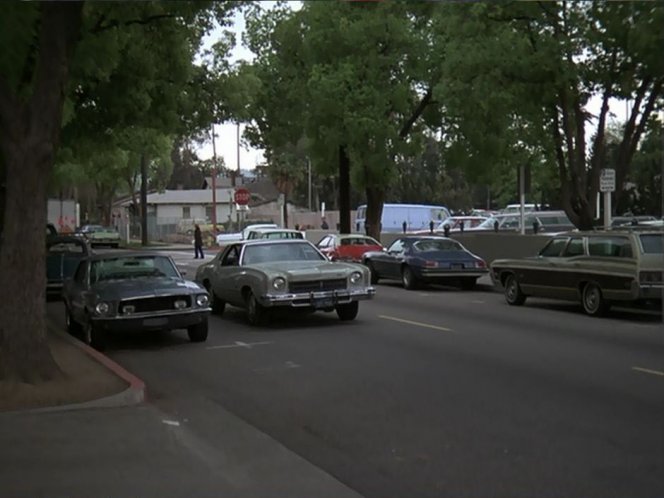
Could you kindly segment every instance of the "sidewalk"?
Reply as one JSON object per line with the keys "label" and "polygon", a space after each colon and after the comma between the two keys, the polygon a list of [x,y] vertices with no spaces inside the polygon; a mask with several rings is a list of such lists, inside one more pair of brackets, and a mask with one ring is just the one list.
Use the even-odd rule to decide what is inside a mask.
{"label": "sidewalk", "polygon": [[202,434],[188,427],[188,420],[176,421],[153,405],[144,402],[145,385],[140,380],[109,359],[51,326],[47,337],[55,359],[66,374],[66,379],[36,387],[4,389],[0,383],[0,497],[25,497],[66,498],[94,496],[119,497],[170,497],[215,496],[227,498],[362,498],[357,493],[211,400],[191,400],[205,405],[202,411],[214,419],[214,430]]}

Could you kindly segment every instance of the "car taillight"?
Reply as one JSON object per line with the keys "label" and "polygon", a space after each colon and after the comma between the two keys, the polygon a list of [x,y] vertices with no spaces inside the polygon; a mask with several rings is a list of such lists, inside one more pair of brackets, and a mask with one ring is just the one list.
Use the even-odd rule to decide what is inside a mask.
{"label": "car taillight", "polygon": [[486,268],[486,262],[483,260],[480,259],[476,261],[476,267],[479,268]]}
{"label": "car taillight", "polygon": [[424,262],[424,266],[429,268],[436,267],[438,266],[438,262],[434,261],[429,261],[425,260]]}

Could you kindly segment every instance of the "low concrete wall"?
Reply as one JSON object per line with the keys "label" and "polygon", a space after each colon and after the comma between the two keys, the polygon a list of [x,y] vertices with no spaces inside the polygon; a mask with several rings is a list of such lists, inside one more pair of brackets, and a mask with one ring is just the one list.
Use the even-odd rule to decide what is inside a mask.
{"label": "low concrete wall", "polygon": [[[452,234],[452,237],[462,243],[468,250],[481,257],[489,264],[495,259],[508,258],[516,258],[536,255],[550,239],[551,235],[522,235],[514,233],[504,233],[489,231],[459,234]],[[326,234],[339,232],[332,230],[306,230],[306,239],[316,244]],[[381,243],[387,247],[395,240],[404,234],[398,233],[382,233],[380,239]]]}

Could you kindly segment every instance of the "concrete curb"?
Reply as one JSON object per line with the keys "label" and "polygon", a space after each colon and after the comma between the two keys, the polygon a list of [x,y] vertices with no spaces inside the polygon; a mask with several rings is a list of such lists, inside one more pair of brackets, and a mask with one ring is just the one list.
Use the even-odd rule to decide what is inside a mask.
{"label": "concrete curb", "polygon": [[146,386],[143,381],[106,356],[64,332],[60,330],[58,326],[49,321],[48,327],[61,338],[81,350],[86,354],[109,370],[128,384],[128,388],[119,393],[94,400],[71,404],[24,410],[20,411],[24,413],[42,413],[94,408],[103,408],[129,406],[142,403],[145,399],[145,394]]}

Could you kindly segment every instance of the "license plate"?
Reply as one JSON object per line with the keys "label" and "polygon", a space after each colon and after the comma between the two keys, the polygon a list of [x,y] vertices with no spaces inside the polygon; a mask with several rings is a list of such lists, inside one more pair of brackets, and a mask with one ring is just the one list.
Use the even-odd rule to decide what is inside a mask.
{"label": "license plate", "polygon": [[150,319],[144,319],[143,321],[143,325],[147,327],[156,327],[163,326],[167,325],[169,319],[165,318],[152,318]]}
{"label": "license plate", "polygon": [[452,264],[451,267],[453,269],[464,269],[463,264]]}
{"label": "license plate", "polygon": [[318,299],[314,300],[314,307],[317,308],[321,309],[326,308],[330,308],[334,306],[334,300],[331,298],[320,298],[322,299]]}

